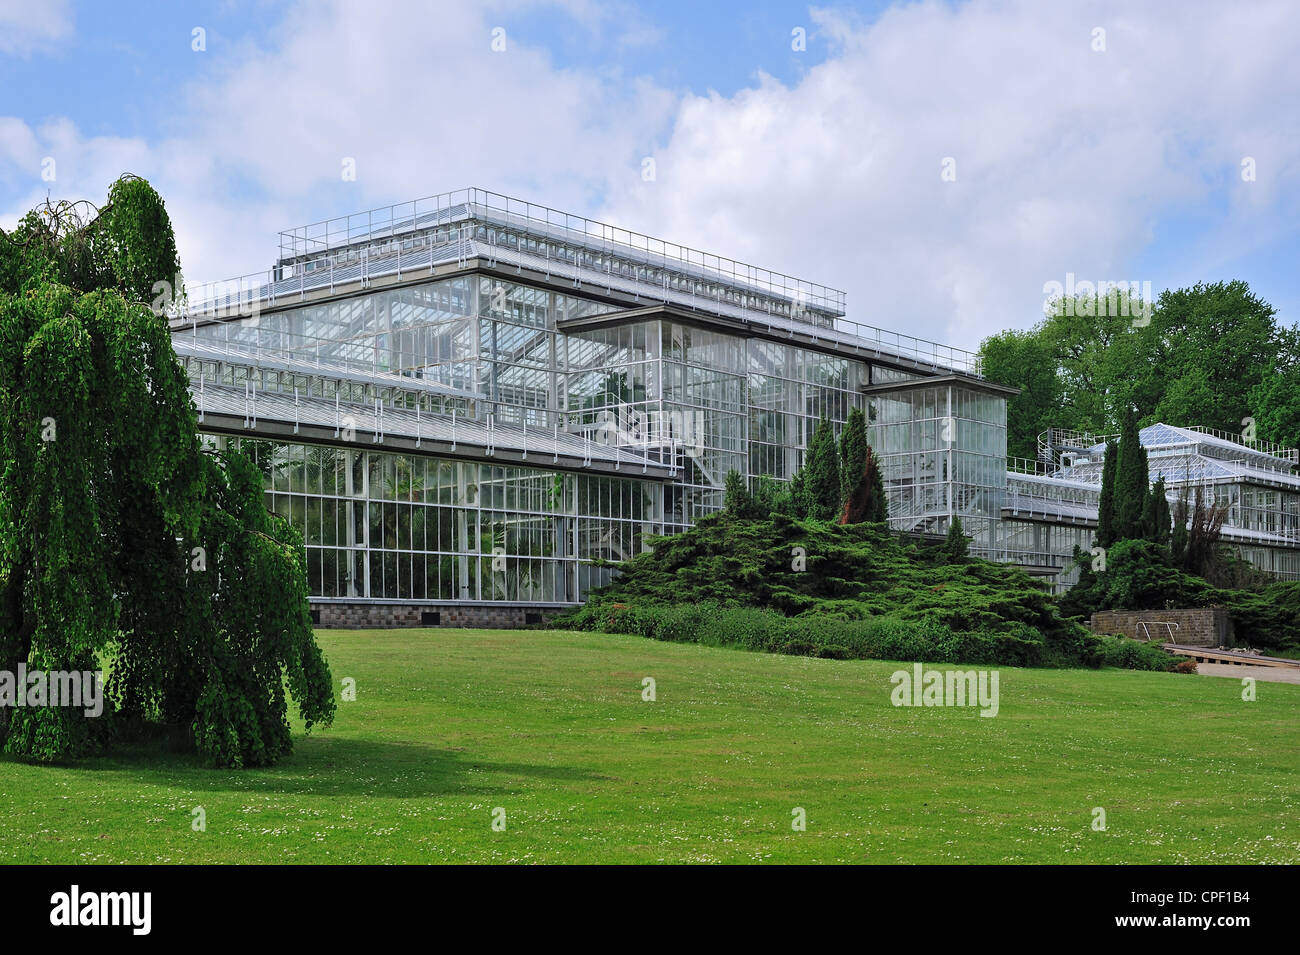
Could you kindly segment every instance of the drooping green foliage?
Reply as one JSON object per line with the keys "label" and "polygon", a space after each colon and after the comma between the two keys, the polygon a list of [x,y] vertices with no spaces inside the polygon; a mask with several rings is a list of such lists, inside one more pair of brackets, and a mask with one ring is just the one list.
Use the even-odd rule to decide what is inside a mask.
{"label": "drooping green foliage", "polygon": [[1100,493],[1097,538],[1097,544],[1105,549],[1116,541],[1115,529],[1116,525],[1115,502],[1116,479],[1118,459],[1118,443],[1112,440],[1107,442],[1103,464],[1102,480]]}
{"label": "drooping green foliage", "polygon": [[334,706],[329,671],[315,643],[307,610],[303,547],[288,525],[265,510],[260,475],[239,453],[206,454],[200,444],[185,371],[175,357],[165,319],[146,304],[157,283],[173,283],[178,273],[174,240],[162,201],[142,179],[125,178],[114,185],[107,205],[89,220],[67,203],[28,215],[13,234],[0,234],[0,612],[0,669],[107,670],[111,714],[92,726],[79,708],[39,706],[0,711],[0,736],[8,753],[40,760],[67,759],[108,736],[102,727],[157,723],[185,727],[206,760],[224,766],[263,765],[289,751],[285,680],[307,725],[329,722]]}
{"label": "drooping green foliage", "polygon": [[977,634],[1015,642],[1005,646],[1001,661],[1018,665],[1094,665],[1100,661],[1098,645],[1085,629],[1060,617],[1051,597],[1019,568],[973,559],[953,564],[942,545],[919,543],[892,533],[884,525],[867,523],[840,525],[775,516],[767,520],[740,520],[725,512],[704,518],[682,534],[654,540],[654,549],[625,562],[617,580],[591,597],[586,607],[557,622],[582,628],[605,629],[628,608],[653,614],[670,607],[763,608],[807,624],[802,632],[846,623],[888,620],[936,640],[938,635]]}
{"label": "drooping green foliage", "polygon": [[97,245],[115,280],[116,287],[128,301],[153,302],[167,292],[159,283],[175,289],[180,285],[179,260],[170,221],[161,197],[144,179],[126,175],[113,183],[108,194],[108,201],[97,220],[95,232]]}

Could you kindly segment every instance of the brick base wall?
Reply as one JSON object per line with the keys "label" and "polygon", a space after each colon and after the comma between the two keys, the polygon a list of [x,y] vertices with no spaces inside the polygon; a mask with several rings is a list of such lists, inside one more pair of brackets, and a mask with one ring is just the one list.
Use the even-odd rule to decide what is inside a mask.
{"label": "brick base wall", "polygon": [[[516,629],[544,623],[562,611],[558,608],[541,608],[533,606],[464,606],[358,603],[311,603],[314,625],[325,628],[360,629],[379,629],[413,627],[448,627],[502,629]],[[437,617],[426,618],[427,613]]]}
{"label": "brick base wall", "polygon": [[[1095,613],[1091,619],[1091,629],[1098,634],[1117,634],[1143,640],[1147,639],[1148,633],[1154,642],[1168,642],[1197,647],[1234,647],[1232,622],[1227,610],[1220,608],[1195,608],[1180,610],[1143,611],[1104,611]],[[1177,624],[1171,636],[1165,621]],[[1146,630],[1139,627],[1140,623],[1146,623]]]}

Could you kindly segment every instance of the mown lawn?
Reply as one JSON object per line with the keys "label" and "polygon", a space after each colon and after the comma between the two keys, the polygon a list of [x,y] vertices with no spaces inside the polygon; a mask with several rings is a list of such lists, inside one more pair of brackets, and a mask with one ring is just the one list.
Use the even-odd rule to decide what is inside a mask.
{"label": "mown lawn", "polygon": [[[180,755],[141,754],[52,768],[0,760],[0,860],[10,862],[1080,862],[1300,863],[1300,686],[1259,683],[1256,702],[1242,702],[1239,680],[1119,671],[1000,670],[1000,714],[982,719],[975,708],[894,708],[889,677],[899,664],[783,657],[570,632],[406,630],[319,633],[337,681],[356,679],[357,700],[341,703],[334,727],[296,738],[295,755],[271,770],[211,771]],[[642,678],[655,678],[657,701],[642,701]],[[1093,807],[1105,808],[1107,831],[1093,831]],[[794,808],[806,810],[807,831],[792,831]],[[192,831],[193,808],[206,812],[206,832]],[[493,810],[505,810],[505,831],[493,831]]]}

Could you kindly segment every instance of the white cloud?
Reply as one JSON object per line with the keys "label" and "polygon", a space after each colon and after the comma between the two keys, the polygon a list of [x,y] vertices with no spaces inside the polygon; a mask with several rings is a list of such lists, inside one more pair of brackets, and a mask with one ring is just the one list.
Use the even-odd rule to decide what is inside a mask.
{"label": "white cloud", "polygon": [[0,213],[0,226],[10,229],[20,216],[44,202],[47,196],[53,199],[87,199],[97,204],[103,201],[109,183],[123,173],[154,166],[154,150],[142,139],[107,136],[85,137],[73,122],[65,118],[55,119],[35,127],[13,117],[0,117],[0,183],[7,183],[14,195],[11,207]]}
{"label": "white cloud", "polygon": [[[42,155],[60,155],[57,193],[101,200],[110,181],[125,170],[147,176],[163,194],[175,224],[186,274],[191,280],[221,278],[271,267],[279,229],[475,184],[566,210],[590,207],[619,175],[628,175],[669,120],[673,97],[649,84],[556,67],[546,53],[510,31],[508,14],[517,8],[556,6],[534,2],[428,6],[381,0],[360,4],[303,1],[263,38],[232,48],[225,38],[212,35],[198,67],[214,71],[188,89],[172,136],[131,155],[123,141],[99,137],[77,138],[72,129],[33,130],[26,122],[0,119],[7,146],[0,148],[0,182],[15,177],[14,162],[27,188],[0,219],[9,223],[46,194],[32,161]],[[576,0],[557,5],[575,26],[618,41],[619,30],[598,7]],[[505,51],[492,51],[492,29],[506,23]],[[344,159],[355,160],[356,181],[346,183],[341,176]]]}
{"label": "white cloud", "polygon": [[[1286,3],[1232,4],[1063,5],[1025,2],[961,5],[927,3],[892,9],[870,26],[817,10],[813,20],[837,51],[790,87],[770,78],[731,97],[693,96],[683,102],[671,134],[656,152],[658,178],[613,197],[606,214],[615,221],[848,290],[850,319],[973,348],[993,330],[1029,324],[1040,316],[1043,284],[1073,271],[1081,279],[1159,281],[1160,276],[1130,274],[1130,265],[1148,245],[1162,213],[1225,193],[1233,214],[1259,233],[1295,200],[1300,178],[1300,141],[1294,124],[1300,77],[1293,60],[1298,30]],[[1261,154],[1259,181],[1247,186],[1238,179],[1239,160]],[[943,158],[956,160],[956,182],[941,181]],[[1091,50],[1095,26],[1106,29],[1106,52]]]}
{"label": "white cloud", "polygon": [[[35,170],[46,154],[59,160],[58,194],[100,199],[112,178],[127,169],[152,179],[168,201],[190,278],[219,278],[269,267],[280,228],[474,184],[558,208],[597,214],[619,225],[847,290],[853,320],[972,348],[990,332],[1036,320],[1045,282],[1065,278],[1163,281],[1131,270],[1153,243],[1187,242],[1197,263],[1213,266],[1293,229],[1300,187],[1295,18],[1284,0],[1229,5],[1171,1],[1149,4],[923,3],[891,8],[872,24],[822,9],[810,19],[833,53],[789,85],[767,76],[733,95],[684,95],[621,74],[617,50],[633,42],[655,42],[653,25],[587,0],[527,0],[426,8],[387,0],[358,4],[304,0],[255,43],[212,35],[166,140],[83,136],[68,120],[34,124],[0,117],[0,184],[19,196],[0,220],[10,220],[46,194]],[[610,53],[600,68],[559,68],[531,37],[511,32],[517,10],[560,17]],[[1168,236],[1170,212],[1209,210],[1223,225],[1186,239]],[[1242,184],[1238,164],[1245,155],[1257,160],[1258,181]],[[647,154],[656,160],[656,182],[642,182],[639,163]],[[492,29],[506,26],[506,52],[491,51]],[[943,158],[956,160],[956,182],[940,180]],[[342,182],[343,159],[356,160],[357,182]],[[1093,30],[1106,29],[1106,52],[1092,51]]]}
{"label": "white cloud", "polygon": [[[277,206],[299,209],[276,226],[280,229],[311,221],[314,207],[335,216],[471,185],[504,191],[561,208],[586,206],[645,149],[667,120],[671,97],[642,83],[620,86],[588,73],[555,68],[546,54],[506,28],[504,52],[492,51],[492,30],[502,21],[499,9],[473,9],[467,5],[424,7],[382,0],[365,4],[304,4],[262,49],[244,51],[214,83],[196,92],[187,114],[197,119],[194,140],[213,147],[187,188],[210,195],[213,177],[233,175],[254,181]],[[356,182],[342,181],[343,162],[355,161]],[[209,248],[201,258],[226,262],[230,257]]]}
{"label": "white cloud", "polygon": [[67,37],[72,31],[72,19],[68,0],[40,0],[36,3],[29,0],[0,0],[0,55],[13,54],[24,56],[47,49],[54,43]]}

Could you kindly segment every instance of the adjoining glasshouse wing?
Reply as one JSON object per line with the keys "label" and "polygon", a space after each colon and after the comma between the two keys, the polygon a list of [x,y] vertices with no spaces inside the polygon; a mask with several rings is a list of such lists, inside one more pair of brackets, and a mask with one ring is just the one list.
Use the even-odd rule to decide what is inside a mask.
{"label": "adjoining glasshouse wing", "polygon": [[[515,626],[581,601],[654,534],[671,533],[722,507],[727,473],[790,480],[821,416],[840,427],[854,407],[865,409],[889,500],[889,522],[902,531],[943,535],[958,516],[976,555],[1022,565],[1062,591],[1074,581],[1073,549],[1091,547],[1097,518],[1104,436],[1047,431],[1036,461],[1007,461],[1006,400],[1015,390],[984,379],[972,353],[850,321],[843,292],[478,189],[468,189],[281,232],[281,255],[267,273],[194,288],[173,320],[174,346],[189,372],[202,431],[215,444],[236,440],[252,450],[265,479],[268,505],[303,531],[314,615],[324,626],[453,623]],[[1300,579],[1300,489],[1295,452],[1163,423],[1142,430],[1153,480],[1162,475],[1172,498],[1196,485],[1230,505],[1222,538],[1263,571],[1280,578]]]}

